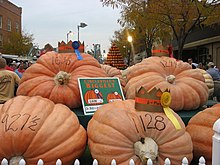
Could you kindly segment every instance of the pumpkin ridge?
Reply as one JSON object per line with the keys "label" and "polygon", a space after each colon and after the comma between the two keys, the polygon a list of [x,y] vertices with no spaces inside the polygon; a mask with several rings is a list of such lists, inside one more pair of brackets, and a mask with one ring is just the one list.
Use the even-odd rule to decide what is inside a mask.
{"label": "pumpkin ridge", "polygon": [[[37,62],[35,66],[33,64],[32,68],[34,66],[34,67],[39,69],[40,67],[40,73],[38,69],[35,73],[38,74],[44,74],[45,76],[45,72],[47,76],[52,76],[57,73],[55,72],[49,68],[43,65],[41,65],[38,63]],[[30,69],[29,67],[27,70]],[[41,72],[42,70],[43,72],[44,73]]]}
{"label": "pumpkin ridge", "polygon": [[[118,130],[117,129],[118,127],[117,126],[113,127],[114,126],[109,126],[109,124],[104,122],[106,121],[103,119],[99,120],[99,117],[97,120],[96,115],[92,115],[94,116],[94,118],[93,122],[96,122],[96,124],[99,123],[97,124],[102,124],[107,127],[117,131],[118,132],[123,136],[126,138],[124,139],[127,139],[131,141],[133,140],[131,139],[130,139],[124,135]],[[115,103],[117,108],[117,106],[116,102],[111,102],[113,103],[108,103],[114,105]],[[102,109],[103,113],[104,113],[104,111],[106,110]],[[119,109],[122,110],[124,109]],[[130,117],[129,120],[130,122]],[[105,106],[104,104],[103,106]],[[110,111],[112,111],[111,109]]]}
{"label": "pumpkin ridge", "polygon": [[[50,58],[49,55],[47,58],[45,55],[40,57],[36,63],[37,64],[36,67],[37,68],[39,68],[44,67],[40,70],[42,71],[46,71],[44,70],[49,71],[48,73],[52,72],[52,73],[56,74],[56,72],[58,72],[60,68],[59,67],[55,67],[57,68],[55,69],[52,68],[54,67],[45,61],[52,60],[50,59],[55,57],[52,53]],[[34,71],[36,70],[34,67]],[[38,65],[40,66],[37,67],[37,65]],[[33,68],[32,66],[31,68]],[[50,74],[49,76],[51,76]]]}
{"label": "pumpkin ridge", "polygon": [[[105,126],[109,129],[110,128],[116,130],[119,134],[120,132],[120,136],[121,134],[124,138],[125,139],[130,140],[128,141],[132,141],[132,139],[130,139],[123,134],[118,130],[116,129],[118,128],[115,128],[111,126],[110,126],[106,123],[104,123],[100,121],[99,121],[94,118],[95,120],[94,121],[98,123],[103,124]],[[109,136],[107,134],[104,136]],[[124,142],[126,142],[125,140]],[[127,144],[129,144],[128,142]],[[97,143],[97,142],[96,141],[96,143]]]}
{"label": "pumpkin ridge", "polygon": [[[39,78],[35,78],[27,80],[21,83],[23,83],[23,86],[20,86],[17,91],[17,95],[29,95],[29,94],[31,91],[37,89],[35,88],[39,88],[39,84],[33,83],[33,82],[37,81],[35,80]],[[26,84],[27,86],[29,84],[30,85],[31,83],[32,87],[33,88],[27,88]],[[44,80],[44,82],[46,82],[49,80]],[[24,92],[21,94],[20,91]],[[41,81],[43,80],[41,79],[40,79]],[[32,85],[35,84],[35,86]],[[27,90],[28,89],[30,90]]]}
{"label": "pumpkin ridge", "polygon": [[75,63],[74,62],[70,68],[70,71],[76,70],[75,69],[80,67],[86,64],[86,65],[90,65],[101,69],[101,67],[99,63],[93,58],[88,58],[90,59],[87,58],[85,58],[81,61],[77,60]]}
{"label": "pumpkin ridge", "polygon": [[[62,139],[62,142],[57,144],[55,147],[51,147],[50,150],[48,147],[48,150],[47,150],[42,153],[37,155],[33,155],[30,157],[24,157],[29,159],[31,158],[35,159],[37,157],[45,157],[45,153],[46,155],[48,154],[50,155],[51,153],[49,152],[53,152],[52,153],[58,149],[56,148],[61,148],[59,147],[63,145],[62,144],[69,142],[67,141],[72,141],[72,139],[76,138],[74,137],[75,138],[71,137],[67,137],[66,139]],[[82,128],[79,129],[76,130],[78,131],[74,132],[74,135],[78,135],[76,134],[83,131],[81,130]],[[78,148],[79,149],[83,146],[79,145],[77,148],[76,145],[74,149],[76,152]],[[71,155],[72,153],[73,152],[69,151],[69,155]],[[67,157],[68,155],[66,155],[66,152],[65,154]],[[79,128],[80,126],[80,124],[79,127],[76,128]],[[62,156],[61,156],[62,158],[64,157]],[[54,161],[53,159],[52,161]]]}
{"label": "pumpkin ridge", "polygon": [[[94,143],[95,145],[98,149],[104,147],[102,146],[106,147],[106,145],[108,149],[111,150],[117,150],[115,151],[120,152],[120,156],[121,155],[128,155],[132,156],[134,151],[133,151],[132,147],[130,148],[126,148],[128,149],[121,147],[117,147],[115,146],[97,143]],[[111,155],[118,156],[113,153],[113,154],[111,153],[113,152],[107,152],[103,153],[105,152],[99,154],[99,153],[94,154],[97,156],[98,155],[105,157]],[[121,151],[122,149],[123,151],[122,153]],[[117,157],[113,158],[116,159],[116,158]],[[120,151],[119,150],[117,149],[120,149]],[[126,160],[128,160],[127,158]],[[119,163],[118,161],[117,163]]]}
{"label": "pumpkin ridge", "polygon": [[[56,104],[53,104],[53,107],[50,113],[49,113],[49,115],[44,119],[44,123],[46,123],[47,122],[47,120],[50,120],[48,118],[50,118],[51,115],[53,115],[53,113],[56,113],[54,112],[56,107]],[[27,150],[25,151],[26,154],[27,150],[29,150],[31,145],[32,146],[33,141],[35,140],[35,138],[40,138],[38,137],[38,133],[41,129],[38,130],[33,139],[33,137],[31,142],[29,144]],[[49,152],[52,149],[56,148],[56,147],[58,147],[60,143],[58,145],[56,145],[56,147],[50,148],[50,149],[48,148],[48,150],[44,151],[44,153]],[[65,122],[68,122],[66,119],[64,122],[61,124],[64,125]],[[53,132],[52,134],[49,135],[51,136],[57,132]],[[75,129],[77,129],[77,131],[79,131],[79,129],[77,129],[77,128],[79,128],[79,126],[76,128]],[[58,130],[58,128],[60,128],[61,126],[60,127],[57,127],[57,130]],[[45,141],[48,141],[45,139]],[[65,141],[63,141],[63,144]],[[38,155],[37,156],[35,155],[36,158]],[[33,152],[36,153],[36,152]],[[70,114],[69,112],[68,112]],[[38,152],[40,152],[38,151]],[[74,133],[75,134],[75,133]],[[63,137],[63,136],[62,136]],[[35,150],[36,151],[36,150]]]}
{"label": "pumpkin ridge", "polygon": [[[32,137],[32,139],[29,143],[28,147],[26,149],[22,154],[22,155],[26,155],[25,154],[29,148],[29,147],[32,143],[35,137],[37,137],[37,135],[40,130],[40,128],[39,128],[36,133],[34,137],[33,139]],[[52,109],[45,120],[45,122],[47,118],[52,114],[53,110]],[[53,105],[53,109],[54,109],[55,105],[56,104],[50,104]],[[37,95],[36,97],[38,97]],[[38,103],[40,103],[39,101]],[[40,96],[39,95],[39,97],[40,97]],[[37,106],[36,105],[36,107],[37,107]],[[42,126],[42,125],[41,124],[41,126]]]}
{"label": "pumpkin ridge", "polygon": [[[188,100],[195,100],[193,102],[189,102],[191,103],[190,110],[193,109],[195,109],[199,107],[200,106],[198,106],[201,100],[200,99],[196,101],[196,98],[199,98],[199,96],[198,92],[195,91],[190,84],[186,83],[182,83],[181,81],[176,82],[182,85],[179,86],[183,92],[185,89],[190,89],[186,93],[190,95],[186,97],[182,96],[183,102],[186,103],[188,98]],[[188,110],[190,108],[186,108],[189,103],[188,104],[184,104],[184,106],[182,107],[184,110]],[[193,91],[194,91],[193,94],[196,94],[194,95],[192,95],[192,90]],[[187,93],[189,92],[190,90],[190,93]],[[190,99],[189,98],[190,96]]]}
{"label": "pumpkin ridge", "polygon": [[[200,87],[200,89],[202,88],[205,90],[199,90],[195,90],[200,97],[199,96],[200,101],[200,105],[197,106],[197,108],[200,106],[205,104],[208,98],[208,88],[206,84],[201,82],[201,81],[191,78],[186,78],[185,77],[184,82],[192,87],[192,89],[195,89],[197,86],[197,89],[199,85]],[[194,81],[196,83],[191,83]]]}

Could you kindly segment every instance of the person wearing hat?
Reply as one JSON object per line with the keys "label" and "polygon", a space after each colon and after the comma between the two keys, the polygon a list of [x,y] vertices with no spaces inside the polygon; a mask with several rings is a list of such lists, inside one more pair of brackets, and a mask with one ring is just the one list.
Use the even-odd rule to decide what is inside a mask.
{"label": "person wearing hat", "polygon": [[207,66],[208,66],[208,69],[205,71],[212,76],[214,83],[214,90],[213,97],[216,97],[218,102],[220,102],[220,75],[219,71],[215,68],[215,66],[213,62],[209,62]]}
{"label": "person wearing hat", "polygon": [[16,73],[12,71],[6,70],[6,60],[4,58],[0,58],[0,104],[2,104],[8,100],[14,97],[15,95],[15,87],[17,83],[17,86],[20,82],[20,79]]}
{"label": "person wearing hat", "polygon": [[15,71],[17,68],[17,64],[14,60],[11,64],[10,62],[10,66],[9,64],[10,68],[12,68],[12,71]]}

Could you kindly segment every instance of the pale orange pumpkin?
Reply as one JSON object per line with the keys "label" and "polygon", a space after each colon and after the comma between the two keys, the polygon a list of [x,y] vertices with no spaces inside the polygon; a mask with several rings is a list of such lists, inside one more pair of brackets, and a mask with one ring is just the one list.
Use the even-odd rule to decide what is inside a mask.
{"label": "pale orange pumpkin", "polygon": [[205,81],[205,82],[208,88],[209,96],[212,97],[214,92],[214,82],[212,76],[203,69],[196,68],[202,73],[203,77],[204,75]]}
{"label": "pale orange pumpkin", "polygon": [[62,164],[69,165],[73,164],[74,160],[82,155],[86,146],[87,137],[85,129],[80,124],[76,115],[66,106],[62,104],[55,104],[48,99],[37,96],[32,97],[24,96],[17,96],[0,106],[0,139],[1,143],[0,148],[0,160],[5,158],[11,162],[18,163],[19,160],[23,158],[28,165],[36,165],[39,159],[43,160],[46,165],[54,165],[59,158],[62,162]]}
{"label": "pale orange pumpkin", "polygon": [[212,136],[214,135],[213,126],[216,121],[220,118],[220,104],[217,104],[200,112],[195,115],[190,119],[186,128],[187,132],[189,132],[190,136],[191,136],[193,144],[193,152],[195,160],[197,160],[202,156],[204,156],[206,160],[206,164],[209,165],[213,164],[212,163]]}
{"label": "pale orange pumpkin", "polygon": [[118,77],[120,81],[120,83],[122,87],[123,91],[126,84],[126,80],[122,77],[122,71],[118,69],[115,67],[113,67],[109,65],[101,64],[102,69],[104,70],[109,77]]}
{"label": "pale orange pumpkin", "polygon": [[135,97],[135,93],[142,85],[146,90],[150,90],[155,87],[159,88],[163,91],[169,88],[172,98],[172,102],[170,106],[174,111],[185,110],[191,110],[196,109],[203,105],[207,102],[208,96],[208,88],[206,84],[205,85],[205,80],[202,74],[196,69],[192,69],[188,63],[181,61],[176,61],[176,59],[167,57],[159,57],[153,56],[155,57],[150,57],[145,59],[141,62],[133,66],[128,70],[127,77],[127,83],[125,87],[125,95],[127,99],[132,99]]}
{"label": "pale orange pumpkin", "polygon": [[133,100],[126,100],[124,101],[117,101],[110,103],[104,105],[97,110],[88,124],[87,130],[88,138],[88,143],[91,154],[94,159],[97,159],[100,165],[106,165],[111,163],[112,159],[116,160],[117,165],[128,165],[130,160],[133,159],[136,165],[146,164],[147,158],[151,158],[157,164],[163,165],[166,158],[170,159],[173,165],[179,165],[184,157],[188,157],[189,163],[192,159],[192,143],[190,135],[185,130],[185,126],[182,120],[176,113],[172,111],[182,127],[180,130],[176,130],[172,122],[168,119],[164,113],[157,113],[142,111],[136,111],[134,107],[136,102]]}
{"label": "pale orange pumpkin", "polygon": [[35,64],[34,64],[26,70],[22,78],[19,86],[17,91],[17,95],[21,95],[34,96],[39,95],[43,97],[48,98],[56,103],[61,103],[66,105],[71,108],[76,108],[81,106],[81,101],[79,88],[78,83],[78,78],[83,77],[107,77],[106,73],[105,73],[96,59],[90,55],[81,53],[83,60],[78,60],[75,53],[64,53],[48,52],[39,58]]}

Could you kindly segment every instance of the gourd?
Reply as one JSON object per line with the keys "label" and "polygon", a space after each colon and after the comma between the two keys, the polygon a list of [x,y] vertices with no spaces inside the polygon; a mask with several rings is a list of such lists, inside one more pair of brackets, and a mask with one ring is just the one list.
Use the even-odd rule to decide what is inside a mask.
{"label": "gourd", "polygon": [[76,115],[66,106],[62,104],[55,104],[48,99],[37,96],[30,97],[26,96],[18,96],[9,100],[0,107],[0,139],[1,143],[0,148],[0,161],[4,158],[10,161],[10,164],[18,164],[20,159],[24,159],[28,165],[36,165],[39,159],[43,160],[46,165],[54,165],[59,158],[62,162],[62,164],[69,165],[73,164],[74,160],[82,155],[86,146],[87,136],[85,129],[80,124]]}
{"label": "gourd", "polygon": [[212,97],[214,92],[214,82],[212,76],[203,69],[196,68],[202,73],[203,77],[204,75],[206,86],[207,84],[209,96]]}
{"label": "gourd", "polygon": [[193,145],[193,151],[195,160],[197,160],[202,156],[204,156],[206,160],[206,164],[209,165],[213,164],[212,163],[212,137],[214,134],[213,128],[213,124],[220,118],[220,104],[217,104],[213,106],[202,111],[201,111],[195,115],[190,119],[186,128],[187,131],[190,135],[192,139]]}
{"label": "gourd", "polygon": [[17,91],[17,95],[35,96],[38,95],[47,98],[51,100],[55,103],[61,103],[66,105],[71,108],[76,108],[81,106],[81,101],[79,88],[78,83],[78,78],[83,77],[107,77],[106,73],[103,70],[97,60],[88,54],[81,53],[83,60],[78,60],[75,53],[64,53],[48,52],[40,57],[35,64],[34,64],[26,70],[22,78],[19,86]]}
{"label": "gourd", "polygon": [[135,97],[135,93],[142,85],[147,91],[155,87],[156,87],[162,90],[169,89],[171,95],[173,99],[170,108],[175,111],[184,110],[191,110],[196,109],[202,106],[207,102],[208,96],[208,88],[206,84],[205,85],[205,80],[201,73],[197,70],[192,68],[188,63],[181,61],[176,61],[176,59],[167,57],[160,57],[154,56],[145,59],[141,62],[133,66],[128,70],[127,77],[127,82],[125,88],[125,97],[128,99],[132,99]]}
{"label": "gourd", "polygon": [[176,130],[172,122],[168,119],[164,113],[140,111],[136,111],[135,106],[135,100],[126,100],[124,101],[115,101],[101,106],[94,114],[87,127],[88,141],[89,148],[93,159],[97,159],[100,165],[106,165],[111,163],[112,159],[116,160],[117,165],[125,165],[129,164],[130,159],[133,159],[136,165],[146,164],[147,159],[150,158],[155,162],[153,163],[163,165],[166,158],[170,159],[173,165],[180,165],[183,157],[187,157],[190,163],[192,159],[192,143],[190,135],[185,130],[185,126],[180,117],[176,113],[172,111],[182,127],[180,130]]}

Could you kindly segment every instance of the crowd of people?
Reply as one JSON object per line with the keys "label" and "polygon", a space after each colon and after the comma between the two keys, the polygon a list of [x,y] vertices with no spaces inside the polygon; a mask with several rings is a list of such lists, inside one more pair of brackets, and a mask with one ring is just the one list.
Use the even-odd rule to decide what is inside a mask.
{"label": "crowd of people", "polygon": [[16,90],[19,84],[23,74],[27,68],[31,66],[34,63],[31,61],[23,61],[21,60],[17,62],[0,57],[0,104],[1,104],[14,97],[16,92]]}
{"label": "crowd of people", "polygon": [[215,62],[209,61],[207,65],[203,65],[202,63],[196,64],[195,62],[194,64],[192,58],[190,58],[189,57],[188,62],[192,67],[193,69],[197,68],[206,70],[206,72],[210,75],[211,75],[212,78],[214,82],[214,92],[212,97],[214,98],[214,96],[219,103],[220,101],[220,72],[219,68],[216,67],[214,63]]}
{"label": "crowd of people", "polygon": [[22,76],[26,69],[32,65],[34,63],[31,61],[25,61],[21,60],[17,62],[15,61],[10,60],[6,60],[6,65],[5,69],[11,71],[15,72],[21,79],[22,77]]}
{"label": "crowd of people", "polygon": [[[0,56],[0,104],[2,104],[11,98],[12,98],[16,95],[16,91],[25,70],[29,67],[35,62],[31,61],[25,61],[21,60],[17,61],[18,60],[14,61],[10,59],[6,59]],[[53,47],[49,44],[46,44],[43,50],[40,55],[41,56],[50,51],[54,51]]]}

